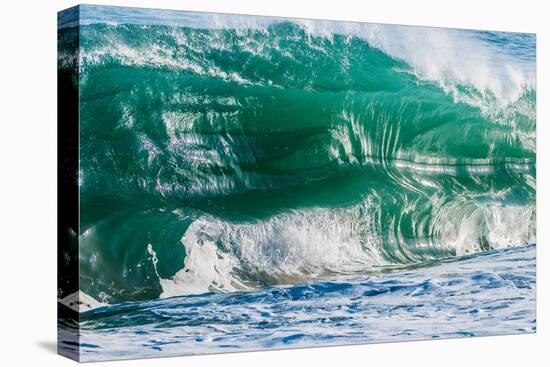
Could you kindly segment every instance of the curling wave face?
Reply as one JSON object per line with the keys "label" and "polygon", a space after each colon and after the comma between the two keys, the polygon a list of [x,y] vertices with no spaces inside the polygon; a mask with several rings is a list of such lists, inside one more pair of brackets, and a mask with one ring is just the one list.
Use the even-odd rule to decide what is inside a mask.
{"label": "curling wave face", "polygon": [[[208,29],[154,25],[92,24],[81,26],[80,83],[81,122],[80,161],[81,222],[80,235],[81,290],[106,303],[215,291],[227,291],[296,283],[314,279],[378,273],[468,253],[535,242],[535,130],[534,49],[514,47],[515,35],[437,30],[400,27],[353,24],[341,29],[333,23],[279,20],[271,23]],[[67,38],[75,30],[65,28]]]}

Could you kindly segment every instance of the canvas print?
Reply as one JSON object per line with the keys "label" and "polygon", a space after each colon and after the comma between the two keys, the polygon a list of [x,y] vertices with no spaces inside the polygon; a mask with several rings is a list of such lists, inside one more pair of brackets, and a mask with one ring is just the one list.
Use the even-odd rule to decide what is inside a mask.
{"label": "canvas print", "polygon": [[58,14],[59,202],[58,346],[60,354],[83,361],[169,356],[536,332],[536,43],[534,34],[452,29],[85,5],[62,11]]}

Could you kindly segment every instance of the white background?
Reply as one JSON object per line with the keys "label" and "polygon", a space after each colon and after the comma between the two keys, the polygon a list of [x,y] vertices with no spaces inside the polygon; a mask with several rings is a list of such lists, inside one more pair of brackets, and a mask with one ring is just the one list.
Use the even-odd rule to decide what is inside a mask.
{"label": "white background", "polygon": [[[74,363],[55,354],[56,328],[56,12],[78,2],[61,0],[36,1],[2,1],[0,8],[0,307],[0,364],[4,366],[23,365],[69,365]],[[252,366],[347,366],[356,364],[380,366],[406,365],[439,366],[536,366],[548,363],[550,349],[548,271],[550,265],[548,243],[550,238],[548,169],[550,131],[548,127],[550,74],[550,29],[546,1],[418,0],[333,0],[329,1],[267,0],[106,1],[96,0],[97,4],[124,5],[190,10],[390,23],[530,32],[537,32],[538,96],[537,128],[538,132],[538,242],[538,305],[537,334],[525,335],[369,345],[161,359],[96,364],[119,366]]]}

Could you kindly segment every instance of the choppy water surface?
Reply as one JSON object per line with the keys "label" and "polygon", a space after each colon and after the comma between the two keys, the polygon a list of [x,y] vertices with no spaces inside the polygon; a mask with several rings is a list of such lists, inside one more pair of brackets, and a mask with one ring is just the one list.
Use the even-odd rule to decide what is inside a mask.
{"label": "choppy water surface", "polygon": [[[469,256],[457,261],[446,261],[423,268],[375,277],[362,277],[348,280],[322,281],[284,287],[271,287],[253,291],[230,293],[213,293],[107,306],[82,314],[80,338],[81,359],[86,360],[183,355],[278,348],[314,346],[470,336],[478,336],[536,332],[535,295],[535,246],[531,245]],[[64,348],[75,347],[62,344]]]}

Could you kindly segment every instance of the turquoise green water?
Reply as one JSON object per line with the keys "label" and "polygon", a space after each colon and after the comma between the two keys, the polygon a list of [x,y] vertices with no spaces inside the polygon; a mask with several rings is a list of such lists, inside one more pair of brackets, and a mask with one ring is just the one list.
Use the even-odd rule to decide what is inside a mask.
{"label": "turquoise green water", "polygon": [[[355,34],[315,34],[298,24],[281,20],[263,28],[209,29],[163,26],[89,24],[81,27],[80,104],[80,249],[81,291],[108,303],[210,291],[239,290],[359,274],[375,274],[413,266],[424,261],[535,242],[535,89],[527,83],[515,87],[508,78],[495,86],[500,74],[480,87],[467,70],[451,73],[453,65],[439,74],[420,68],[418,58],[401,58]],[[468,39],[497,44],[501,40],[489,34],[471,34]]]}

